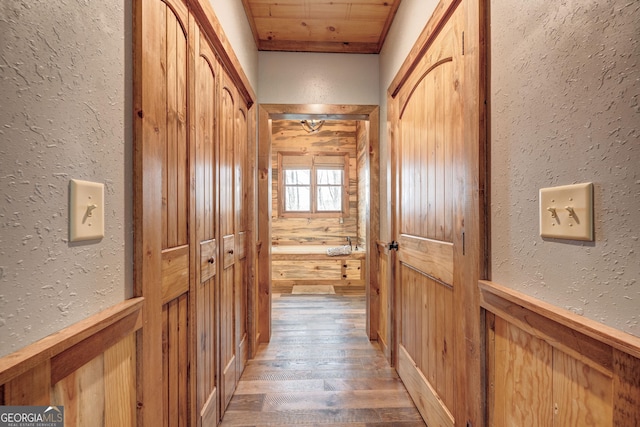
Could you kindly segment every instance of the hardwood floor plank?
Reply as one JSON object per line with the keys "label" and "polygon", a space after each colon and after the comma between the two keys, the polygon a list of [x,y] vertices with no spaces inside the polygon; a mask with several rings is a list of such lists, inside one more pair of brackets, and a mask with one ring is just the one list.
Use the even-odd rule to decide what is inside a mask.
{"label": "hardwood floor plank", "polygon": [[222,427],[245,426],[259,427],[264,426],[401,427],[425,426],[424,422],[395,371],[389,365],[377,344],[369,341],[365,331],[365,292],[352,290],[348,293],[332,295],[306,295],[274,294],[272,308],[272,338],[270,342],[259,347],[256,357],[248,362],[222,422]]}

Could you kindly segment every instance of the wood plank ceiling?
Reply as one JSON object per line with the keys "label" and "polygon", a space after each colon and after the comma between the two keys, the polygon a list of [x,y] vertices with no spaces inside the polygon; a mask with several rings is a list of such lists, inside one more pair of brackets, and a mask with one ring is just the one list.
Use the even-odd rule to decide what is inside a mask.
{"label": "wood plank ceiling", "polygon": [[399,4],[399,0],[242,0],[258,49],[262,51],[326,52],[379,54]]}

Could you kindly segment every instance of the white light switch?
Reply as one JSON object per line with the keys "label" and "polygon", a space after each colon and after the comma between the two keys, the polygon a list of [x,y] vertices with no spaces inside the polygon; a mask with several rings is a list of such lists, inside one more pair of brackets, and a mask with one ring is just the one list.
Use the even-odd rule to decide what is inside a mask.
{"label": "white light switch", "polygon": [[539,189],[539,195],[540,235],[543,237],[576,240],[593,241],[593,183],[587,183],[577,184]]}
{"label": "white light switch", "polygon": [[69,229],[71,242],[100,239],[104,237],[104,184],[72,179],[70,183],[70,202]]}

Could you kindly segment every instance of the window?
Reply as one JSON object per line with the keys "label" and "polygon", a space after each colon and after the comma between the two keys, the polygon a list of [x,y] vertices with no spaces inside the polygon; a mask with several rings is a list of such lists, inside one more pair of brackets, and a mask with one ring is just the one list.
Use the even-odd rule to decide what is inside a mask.
{"label": "window", "polygon": [[342,153],[318,154],[278,153],[279,181],[279,215],[283,217],[306,217],[313,216],[340,217],[348,215],[348,169],[349,159],[348,154]]}

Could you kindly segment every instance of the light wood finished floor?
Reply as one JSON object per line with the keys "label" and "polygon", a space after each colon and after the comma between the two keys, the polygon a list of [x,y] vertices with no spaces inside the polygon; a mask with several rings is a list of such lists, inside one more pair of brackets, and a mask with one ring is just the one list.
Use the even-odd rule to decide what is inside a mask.
{"label": "light wood finished floor", "polygon": [[365,333],[365,296],[361,292],[356,295],[307,295],[273,294],[273,330],[271,342],[261,346],[256,358],[249,362],[223,419],[222,426],[421,426],[425,425],[395,371],[390,367],[375,343],[370,343]]}

